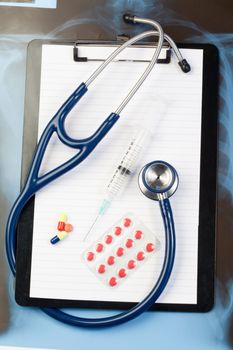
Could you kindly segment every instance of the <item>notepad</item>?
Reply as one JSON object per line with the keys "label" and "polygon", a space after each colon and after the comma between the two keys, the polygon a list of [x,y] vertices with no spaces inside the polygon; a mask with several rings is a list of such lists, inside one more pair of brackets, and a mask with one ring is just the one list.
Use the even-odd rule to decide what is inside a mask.
{"label": "notepad", "polygon": [[[163,159],[175,166],[180,176],[180,187],[175,197],[171,199],[176,221],[177,239],[177,250],[175,267],[167,289],[159,301],[173,303],[197,303],[197,260],[198,218],[200,170],[200,145],[202,90],[202,50],[185,50],[185,55],[193,68],[190,74],[182,74],[174,59],[170,65],[157,65],[152,73],[132,101],[122,113],[120,121],[96,150],[83,164],[36,195],[34,220],[30,296],[40,298],[102,300],[135,302],[140,300],[152,287],[161,267],[164,251],[162,250],[155,262],[149,262],[119,289],[111,291],[97,281],[81,258],[87,243],[83,243],[83,239],[95,216],[109,180],[132,137],[132,128],[142,127],[152,131],[153,137],[146,149],[139,168],[148,162],[157,159]],[[90,91],[72,112],[67,122],[67,130],[72,137],[83,138],[93,133],[103,118],[116,108],[148,64],[141,62],[115,62],[90,86]],[[100,62],[75,63],[72,58],[72,48],[60,46],[54,47],[44,45],[42,54],[41,89],[39,123],[39,135],[65,98],[74,90],[78,82],[85,81],[98,66]],[[164,244],[163,228],[159,211],[155,203],[143,197],[138,188],[136,173],[123,193],[118,197],[91,235],[95,239],[123,214],[130,210],[146,223]],[[43,164],[41,171],[46,172],[70,157],[73,151],[66,148],[54,139]],[[59,212],[67,212],[70,221],[74,226],[74,230],[68,239],[55,247],[49,243],[50,238],[55,235]],[[114,49],[108,48],[81,48],[80,55],[104,57]],[[135,59],[140,59],[142,54],[150,58],[153,49],[138,50],[128,49],[135,52]]]}
{"label": "notepad", "polygon": [[[153,287],[160,273],[164,255],[164,228],[157,203],[143,196],[138,187],[138,173],[146,163],[156,160],[163,160],[173,165],[179,174],[179,188],[171,200],[175,220],[177,249],[173,272],[164,292],[157,302],[162,305],[197,305],[200,272],[199,239],[201,164],[201,136],[203,132],[203,62],[204,48],[200,47],[196,48],[184,48],[180,50],[191,66],[191,73],[185,74],[181,71],[173,55],[169,64],[157,64],[149,76],[134,97],[122,112],[118,122],[98,146],[83,163],[36,194],[34,206],[33,231],[31,249],[30,279],[28,289],[28,298],[40,305],[40,301],[46,300],[45,305],[54,305],[48,301],[58,301],[55,306],[66,305],[64,301],[90,301],[92,306],[96,303],[109,302],[111,306],[140,301]],[[91,240],[95,241],[115,222],[127,212],[131,212],[149,228],[161,242],[161,247],[154,259],[150,259],[117,289],[108,288],[96,278],[83,259],[83,253],[90,244]],[[66,122],[66,129],[71,138],[85,138],[92,134],[106,117],[115,110],[146,68],[154,52],[154,47],[134,47],[126,49],[90,86],[89,90],[71,112]],[[94,70],[100,65],[101,61],[74,62],[73,57],[73,48],[69,45],[58,45],[42,44],[38,129],[38,140],[46,125],[64,101],[81,82],[85,82]],[[138,163],[136,171],[131,176],[126,188],[114,201],[106,213],[98,222],[88,242],[82,241],[96,216],[107,185],[132,139],[142,129],[147,130],[151,136]],[[45,173],[71,157],[76,151],[63,146],[55,136],[49,146],[41,167],[41,174]],[[67,239],[53,246],[49,242],[56,233],[56,227],[60,212],[67,213],[69,222],[75,227]],[[116,48],[111,45],[80,45],[79,54],[90,59],[104,59]]]}

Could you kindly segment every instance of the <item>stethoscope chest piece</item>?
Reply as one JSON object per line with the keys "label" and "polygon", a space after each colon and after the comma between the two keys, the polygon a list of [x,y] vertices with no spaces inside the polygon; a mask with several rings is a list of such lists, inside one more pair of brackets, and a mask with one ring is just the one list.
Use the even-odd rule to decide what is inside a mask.
{"label": "stethoscope chest piece", "polygon": [[158,160],[160,161],[154,161],[145,165],[140,172],[138,181],[140,189],[144,195],[153,200],[157,200],[158,201],[163,199],[168,198],[174,194],[178,186],[179,181],[178,179],[178,175],[174,167],[173,167],[168,163]]}

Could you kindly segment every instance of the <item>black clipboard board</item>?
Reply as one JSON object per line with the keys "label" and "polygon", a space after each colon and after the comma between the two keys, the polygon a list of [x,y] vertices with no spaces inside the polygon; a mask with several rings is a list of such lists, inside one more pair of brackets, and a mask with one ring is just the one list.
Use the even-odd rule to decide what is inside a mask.
{"label": "black clipboard board", "polygon": [[[198,247],[198,270],[197,293],[197,304],[168,304],[156,303],[150,310],[181,311],[209,311],[214,303],[215,245],[216,211],[216,202],[217,160],[217,128],[218,106],[218,52],[216,46],[205,44],[179,44],[179,48],[203,49],[203,78],[202,113],[200,175],[199,212]],[[30,282],[33,226],[34,198],[32,198],[26,206],[22,214],[18,225],[17,240],[17,263],[16,286],[16,302],[23,306],[64,307],[102,308],[109,309],[127,309],[135,303],[122,302],[62,300],[35,298],[30,297]],[[27,66],[27,73],[23,151],[22,168],[22,175],[21,179],[23,184],[36,146],[37,138],[37,120],[39,105],[41,54],[42,44],[52,44],[73,45],[77,48],[75,42],[44,41],[36,40],[29,44]],[[107,44],[115,45],[117,42],[87,42],[81,40],[80,44],[100,45]],[[78,56],[77,49],[74,53],[74,58]]]}

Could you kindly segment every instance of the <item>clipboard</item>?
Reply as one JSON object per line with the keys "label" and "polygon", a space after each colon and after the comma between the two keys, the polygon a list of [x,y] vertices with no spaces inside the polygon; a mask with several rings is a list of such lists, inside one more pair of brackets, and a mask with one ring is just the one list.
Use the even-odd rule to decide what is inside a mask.
{"label": "clipboard", "polygon": [[[218,53],[215,46],[206,44],[179,44],[178,47],[182,49],[203,50],[202,96],[201,119],[200,177],[199,208],[197,274],[197,294],[196,303],[157,303],[150,309],[155,310],[184,311],[206,311],[210,310],[214,302],[215,243],[216,198],[217,160],[217,131],[218,93]],[[21,305],[27,306],[60,307],[73,307],[117,309],[127,309],[135,303],[120,301],[62,299],[58,298],[34,297],[30,296],[31,270],[33,235],[34,210],[35,198],[32,198],[22,213],[18,227],[17,246],[16,301]],[[61,45],[70,47],[73,51],[73,60],[80,56],[78,50],[82,46],[108,46],[113,47],[120,43],[112,42],[89,42],[81,41],[77,43],[72,42],[46,41],[35,40],[29,46],[28,52],[24,132],[22,168],[22,186],[25,180],[28,168],[37,142],[38,130],[38,115],[40,99],[40,82],[42,49],[43,45],[50,45],[54,47]],[[135,47],[153,47],[152,44],[146,43]],[[160,63],[170,64],[169,54],[164,57],[169,61]],[[166,51],[170,49],[166,47]]]}

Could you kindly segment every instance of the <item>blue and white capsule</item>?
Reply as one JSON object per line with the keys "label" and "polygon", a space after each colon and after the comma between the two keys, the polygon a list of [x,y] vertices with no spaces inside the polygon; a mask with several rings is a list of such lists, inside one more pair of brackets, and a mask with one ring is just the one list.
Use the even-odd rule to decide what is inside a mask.
{"label": "blue and white capsule", "polygon": [[69,233],[65,231],[62,231],[58,232],[56,236],[55,236],[50,240],[51,244],[55,244],[62,240],[64,240],[69,234]]}

